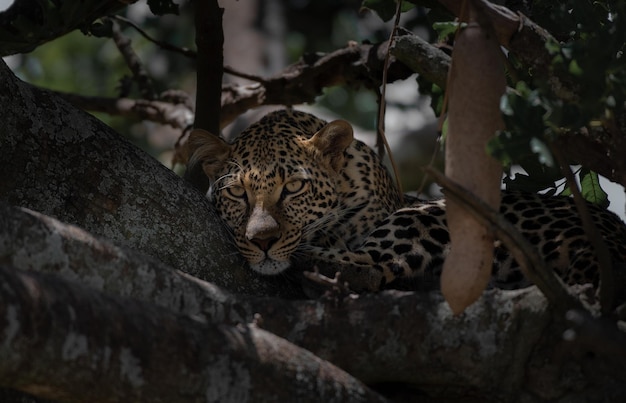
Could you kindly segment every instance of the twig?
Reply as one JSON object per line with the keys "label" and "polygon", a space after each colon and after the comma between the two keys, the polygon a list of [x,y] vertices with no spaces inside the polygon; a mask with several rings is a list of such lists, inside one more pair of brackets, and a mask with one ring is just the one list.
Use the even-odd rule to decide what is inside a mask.
{"label": "twig", "polygon": [[320,273],[316,265],[312,271],[304,271],[303,273],[304,277],[313,282],[321,285],[332,290],[336,290],[342,293],[349,295],[354,293],[350,288],[347,282],[342,281],[341,276],[341,272],[337,271],[332,279]]}
{"label": "twig", "polygon": [[233,76],[238,77],[263,84],[267,81],[264,78],[259,76],[241,72],[236,70],[233,68],[229,66],[224,66],[223,69],[224,69],[224,73],[226,73]]}
{"label": "twig", "polygon": [[592,219],[587,206],[581,194],[570,167],[567,163],[561,151],[556,147],[551,147],[552,152],[559,163],[562,172],[566,179],[568,187],[572,193],[574,201],[588,239],[592,245],[597,258],[600,278],[599,296],[601,307],[601,311],[604,316],[608,316],[612,313],[616,303],[616,296],[615,281],[612,262],[610,252]]}
{"label": "twig", "polygon": [[115,98],[88,96],[66,93],[55,91],[49,91],[63,98],[77,107],[87,110],[101,112],[117,116],[124,116],[141,120],[146,120],[169,125],[175,128],[184,129],[193,122],[194,110],[184,103],[176,102],[167,102],[163,100],[154,100],[123,98]]}
{"label": "twig", "polygon": [[435,179],[445,190],[446,197],[466,206],[471,214],[478,220],[487,225],[491,226],[495,233],[497,238],[501,240],[519,264],[527,278],[536,284],[551,304],[561,312],[564,313],[571,309],[583,309],[581,303],[569,293],[562,282],[553,271],[547,268],[543,260],[535,249],[519,232],[515,227],[497,212],[470,192],[448,178],[430,166],[424,170]]}
{"label": "twig", "polygon": [[131,40],[122,34],[119,25],[116,21],[112,20],[112,39],[128,65],[138,86],[143,98],[150,100],[156,99],[157,95],[153,87],[151,78],[149,76],[137,54],[136,54],[131,46]]}
{"label": "twig", "polygon": [[110,17],[112,18],[127,25],[128,25],[134,29],[146,39],[160,47],[162,49],[173,52],[178,53],[188,58],[194,59],[197,57],[197,53],[189,48],[183,47],[179,47],[167,42],[155,39],[140,27],[128,18],[118,15]]}
{"label": "twig", "polygon": [[[220,127],[226,126],[238,116],[248,110],[263,105],[295,105],[314,101],[315,97],[322,93],[322,88],[349,83],[369,84],[379,83],[383,61],[377,50],[383,44],[358,44],[352,43],[345,47],[312,61],[301,60],[289,66],[281,73],[271,78],[263,79],[243,74],[245,78],[256,79],[259,83],[248,85],[224,85],[221,92],[222,104]],[[163,123],[171,123],[165,116],[157,114],[158,108],[144,115],[134,109],[137,105],[147,102],[158,104],[159,101],[138,100],[126,98],[113,98],[85,96],[76,94],[58,93],[77,106],[87,110],[119,115],[135,116]],[[400,62],[391,62],[387,81],[391,82],[409,77],[413,72]],[[176,127],[185,127],[186,124],[171,124]]]}
{"label": "twig", "polygon": [[[174,45],[168,42],[155,39],[140,27],[128,18],[116,14],[113,18],[130,26],[134,29],[146,39],[164,50],[180,54],[185,57],[196,60],[197,56],[197,52],[188,48]],[[264,82],[263,78],[258,76],[241,72],[229,66],[224,66],[223,69],[224,73],[256,82]]]}
{"label": "twig", "polygon": [[[396,182],[399,191],[401,203],[404,203],[403,191],[399,173],[393,155],[392,151],[386,137],[385,130],[386,89],[391,52],[391,50],[398,27],[401,14],[402,4],[402,0],[398,0],[397,3],[394,22],[388,41],[383,64],[382,80],[382,84],[379,97],[377,135],[377,142],[382,140],[384,147],[387,151]],[[383,154],[383,148],[378,144],[379,148],[379,154],[382,158]]]}

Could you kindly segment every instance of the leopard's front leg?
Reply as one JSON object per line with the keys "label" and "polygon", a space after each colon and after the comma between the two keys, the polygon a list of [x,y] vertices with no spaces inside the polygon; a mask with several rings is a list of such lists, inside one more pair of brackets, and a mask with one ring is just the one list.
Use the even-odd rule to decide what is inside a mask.
{"label": "leopard's front leg", "polygon": [[311,267],[311,262],[315,262],[315,269],[319,269],[319,272],[325,276],[332,278],[336,273],[340,273],[341,280],[347,283],[350,290],[357,292],[368,291],[377,291],[382,289],[387,282],[382,269],[374,264],[370,256],[359,251],[354,252],[345,249],[314,246],[307,246],[303,251],[307,258],[306,262],[300,261],[306,267]]}
{"label": "leopard's front leg", "polygon": [[449,250],[449,239],[442,208],[434,204],[428,204],[418,207],[404,208],[392,214],[377,227],[364,241],[361,246],[353,250],[322,247],[307,247],[307,252],[312,258],[329,263],[342,273],[342,277],[356,290],[378,290],[397,279],[425,276],[436,279],[439,275],[443,261]]}

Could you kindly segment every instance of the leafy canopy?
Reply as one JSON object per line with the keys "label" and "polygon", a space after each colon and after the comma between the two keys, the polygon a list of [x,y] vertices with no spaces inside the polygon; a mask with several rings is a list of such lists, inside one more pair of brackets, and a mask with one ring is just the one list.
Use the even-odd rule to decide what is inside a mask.
{"label": "leafy canopy", "polygon": [[[623,109],[626,102],[626,67],[624,51],[626,40],[626,2],[603,0],[544,0],[534,2],[531,18],[555,37],[545,45],[552,58],[548,75],[540,74],[519,62],[511,51],[506,54],[510,64],[509,89],[501,100],[501,110],[507,129],[497,134],[488,145],[488,152],[502,161],[509,170],[509,177],[504,180],[507,188],[536,192],[542,190],[552,193],[568,193],[563,177],[549,148],[557,137],[583,129],[591,133],[603,128],[616,126],[615,117],[617,109]],[[415,4],[433,8],[430,13],[430,19],[441,43],[452,43],[457,24],[451,16],[430,1],[411,0]],[[588,200],[606,206],[608,202],[606,194],[600,187],[597,174],[583,167],[576,172],[584,195]],[[443,91],[437,86],[418,77],[421,92],[432,97],[432,106],[437,114],[441,113]],[[389,13],[395,11],[396,0],[370,0],[363,2],[363,6],[373,9],[384,19],[391,18]],[[526,172],[512,174],[510,168],[518,165]]]}

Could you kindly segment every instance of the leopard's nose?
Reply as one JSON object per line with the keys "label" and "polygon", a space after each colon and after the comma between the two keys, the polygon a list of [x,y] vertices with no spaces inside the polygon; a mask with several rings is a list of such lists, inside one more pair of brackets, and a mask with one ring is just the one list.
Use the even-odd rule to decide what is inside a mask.
{"label": "leopard's nose", "polygon": [[278,236],[270,236],[272,237],[264,238],[254,238],[249,241],[259,247],[263,252],[267,252],[275,243],[279,238]]}
{"label": "leopard's nose", "polygon": [[268,211],[259,206],[255,206],[248,222],[245,235],[248,240],[260,248],[263,252],[267,252],[271,247],[281,236],[281,232],[280,225]]}

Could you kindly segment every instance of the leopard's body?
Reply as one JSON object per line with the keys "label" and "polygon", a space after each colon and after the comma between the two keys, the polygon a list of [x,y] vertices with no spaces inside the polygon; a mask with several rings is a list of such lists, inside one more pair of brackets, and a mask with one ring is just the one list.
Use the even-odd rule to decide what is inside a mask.
{"label": "leopard's body", "polygon": [[[264,274],[278,274],[288,269],[294,259],[308,257],[381,273],[378,289],[399,278],[438,275],[449,248],[444,201],[415,201],[403,204],[399,193],[388,173],[373,151],[353,137],[351,127],[344,121],[325,122],[307,113],[284,110],[269,114],[246,130],[231,144],[207,133],[194,132],[190,141],[197,150],[192,156],[191,163],[201,163],[211,182],[209,197],[232,232],[239,249],[255,271]],[[501,211],[539,251],[547,263],[567,283],[598,283],[597,263],[593,249],[587,239],[571,198],[504,192]],[[592,216],[607,244],[615,261],[626,262],[626,227],[616,215],[590,204]],[[516,262],[502,246],[496,244],[492,285],[503,288],[517,288],[529,285]]]}

